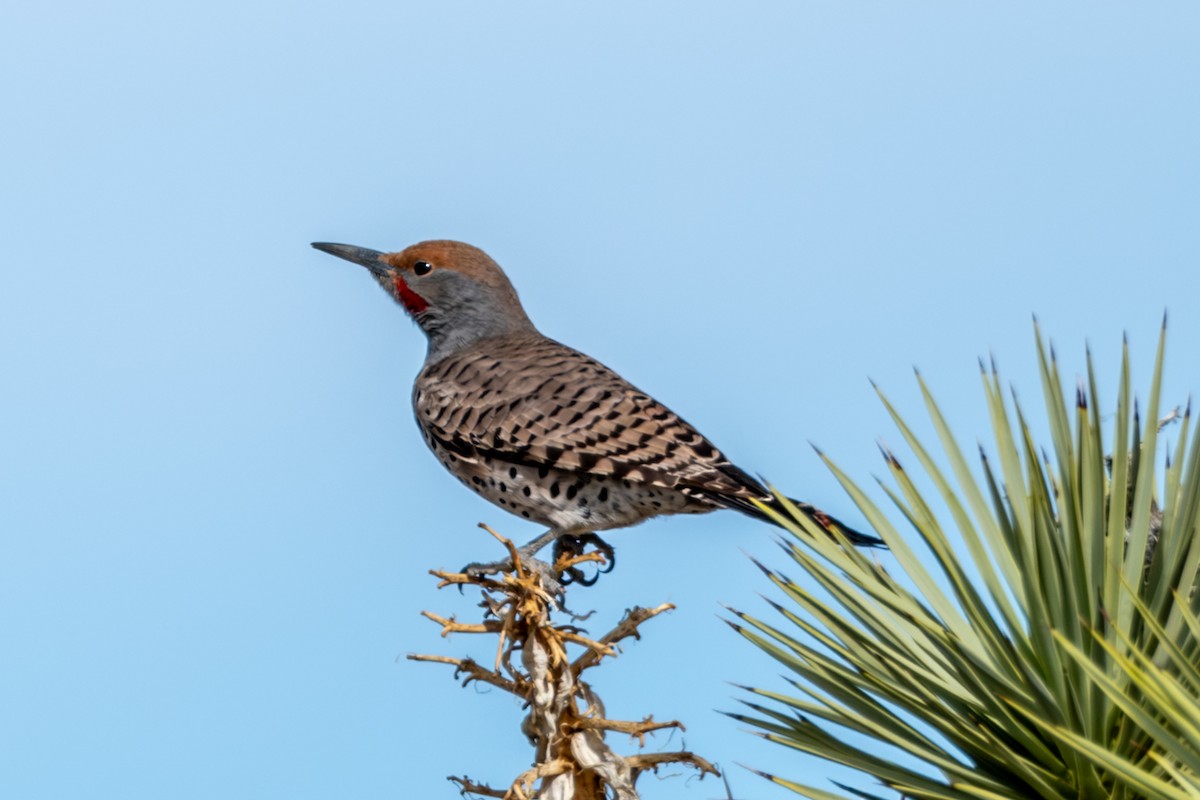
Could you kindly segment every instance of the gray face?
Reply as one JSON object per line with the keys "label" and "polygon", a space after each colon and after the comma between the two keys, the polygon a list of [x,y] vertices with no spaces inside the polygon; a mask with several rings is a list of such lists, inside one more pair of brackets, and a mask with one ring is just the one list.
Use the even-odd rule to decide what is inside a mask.
{"label": "gray face", "polygon": [[[407,291],[398,287],[394,280],[380,283],[413,317],[429,337],[431,353],[447,354],[480,339],[512,333],[532,327],[520,306],[514,305],[511,287],[485,284],[453,270],[435,268],[425,276],[409,273],[403,276]],[[415,294],[426,306],[420,309],[408,292]]]}

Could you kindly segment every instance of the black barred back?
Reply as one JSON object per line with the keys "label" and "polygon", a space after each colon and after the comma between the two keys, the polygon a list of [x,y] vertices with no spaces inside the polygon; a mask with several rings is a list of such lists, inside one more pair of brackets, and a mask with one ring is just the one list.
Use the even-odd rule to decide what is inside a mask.
{"label": "black barred back", "polygon": [[631,524],[656,514],[707,511],[767,496],[764,487],[730,462],[713,445],[684,420],[597,361],[559,343],[535,334],[485,340],[423,369],[414,386],[414,409],[428,444],[448,468],[484,496],[519,515],[554,526],[568,520],[554,518],[569,514],[574,528],[597,530]]}

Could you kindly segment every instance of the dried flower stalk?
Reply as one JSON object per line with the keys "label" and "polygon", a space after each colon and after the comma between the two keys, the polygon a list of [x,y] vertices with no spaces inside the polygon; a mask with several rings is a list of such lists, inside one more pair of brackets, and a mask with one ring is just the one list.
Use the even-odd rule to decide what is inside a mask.
{"label": "dried flower stalk", "polygon": [[[533,766],[520,774],[503,790],[463,777],[451,777],[463,794],[518,800],[637,800],[637,777],[664,764],[684,764],[695,768],[701,776],[720,773],[710,762],[688,751],[679,751],[622,756],[611,749],[605,739],[606,732],[626,733],[643,745],[646,734],[665,729],[685,729],[679,721],[656,722],[650,715],[638,722],[607,719],[602,702],[582,675],[618,653],[617,644],[626,638],[640,638],[639,628],[644,622],[674,608],[671,604],[629,610],[613,629],[597,639],[590,639],[570,624],[555,624],[551,618],[564,589],[555,579],[573,566],[603,558],[597,553],[563,556],[552,567],[523,564],[512,542],[482,525],[507,548],[512,566],[498,574],[482,575],[433,571],[441,586],[477,586],[483,593],[484,620],[469,624],[424,611],[424,616],[441,626],[443,636],[455,633],[495,635],[498,641],[494,666],[490,670],[471,659],[432,655],[409,655],[410,660],[453,665],[464,686],[480,681],[521,698],[530,710],[520,728],[535,748]],[[584,648],[573,660],[568,654],[568,646]]]}

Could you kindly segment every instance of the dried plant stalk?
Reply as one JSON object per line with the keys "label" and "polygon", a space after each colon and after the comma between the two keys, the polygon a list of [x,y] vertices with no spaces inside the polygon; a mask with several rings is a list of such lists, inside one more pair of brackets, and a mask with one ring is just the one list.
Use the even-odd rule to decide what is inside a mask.
{"label": "dried plant stalk", "polygon": [[[720,775],[713,764],[693,753],[682,751],[621,756],[610,748],[605,738],[607,732],[625,733],[643,745],[646,734],[665,729],[685,729],[678,721],[657,722],[650,716],[638,722],[607,719],[601,700],[581,675],[618,653],[616,645],[626,638],[638,638],[641,624],[673,608],[671,604],[629,610],[613,629],[597,639],[589,639],[571,625],[553,623],[551,613],[559,608],[554,595],[563,591],[555,578],[571,567],[601,558],[596,552],[561,558],[553,567],[525,565],[510,541],[483,526],[508,549],[511,567],[491,576],[432,571],[440,580],[439,587],[473,585],[483,590],[484,619],[477,623],[464,623],[428,612],[423,615],[442,627],[442,636],[452,633],[495,635],[498,640],[495,663],[490,670],[471,659],[434,655],[409,655],[410,660],[453,665],[464,686],[478,680],[521,698],[530,709],[520,728],[535,748],[533,766],[520,774],[503,790],[463,777],[451,777],[463,794],[518,800],[637,800],[636,783],[639,775],[665,764],[687,764],[703,775]],[[568,646],[584,648],[573,660],[568,654]]]}

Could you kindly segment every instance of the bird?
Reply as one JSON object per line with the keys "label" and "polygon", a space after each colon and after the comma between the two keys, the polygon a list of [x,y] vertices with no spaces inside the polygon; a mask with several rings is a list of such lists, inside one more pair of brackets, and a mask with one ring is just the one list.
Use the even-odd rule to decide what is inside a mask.
{"label": "bird", "polygon": [[[782,502],[757,479],[733,463],[709,440],[676,413],[592,357],[543,335],[529,318],[504,270],[483,250],[459,241],[430,239],[392,253],[339,243],[313,242],[313,248],[365,267],[389,296],[406,311],[427,336],[427,355],[412,389],[413,410],[425,442],[442,465],[465,486],[507,512],[547,527],[546,532],[518,550],[528,560],[550,542],[598,543],[612,567],[613,550],[598,537],[598,532],[631,526],[657,516],[734,509],[754,518],[776,523],[756,502],[782,512]],[[807,503],[791,501],[829,533],[836,526],[852,545],[882,547],[882,540],[857,531]]]}

